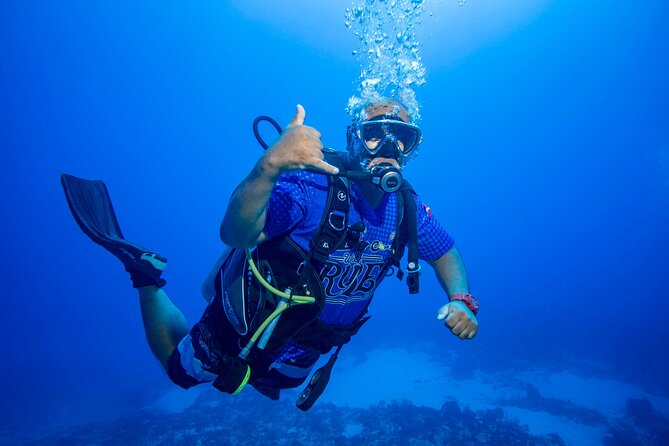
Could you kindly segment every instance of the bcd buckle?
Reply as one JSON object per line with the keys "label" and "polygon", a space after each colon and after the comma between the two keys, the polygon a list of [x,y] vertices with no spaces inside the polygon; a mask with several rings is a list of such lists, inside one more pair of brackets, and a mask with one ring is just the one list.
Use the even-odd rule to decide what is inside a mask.
{"label": "bcd buckle", "polygon": [[328,222],[332,229],[338,232],[344,231],[346,224],[346,214],[339,210],[334,210],[329,213],[328,218]]}

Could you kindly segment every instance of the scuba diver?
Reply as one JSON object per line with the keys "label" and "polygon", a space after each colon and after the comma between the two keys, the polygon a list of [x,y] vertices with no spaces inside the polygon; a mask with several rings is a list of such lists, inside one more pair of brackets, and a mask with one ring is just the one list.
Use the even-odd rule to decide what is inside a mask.
{"label": "scuba diver", "polygon": [[[228,247],[213,268],[201,291],[209,303],[199,322],[189,329],[185,318],[163,290],[165,258],[123,238],[105,183],[62,174],[61,180],[71,211],[83,232],[122,261],[138,294],[148,343],[174,383],[186,389],[207,381],[223,392],[237,394],[247,383],[269,398],[278,400],[281,389],[299,387],[307,378],[320,356],[334,351],[325,365],[314,373],[296,403],[303,411],[310,408],[324,389],[340,350],[368,319],[367,309],[381,281],[395,271],[400,281],[405,275],[410,294],[419,292],[420,259],[432,266],[449,302],[439,308],[436,316],[459,339],[473,339],[478,329],[476,298],[470,292],[465,268],[452,239],[402,175],[408,161],[415,156],[422,141],[421,129],[412,123],[405,106],[393,99],[386,98],[358,106],[347,132],[347,152],[323,148],[318,130],[304,124],[306,112],[302,106],[284,131],[269,117],[281,136],[269,149],[253,126],[259,141],[267,150],[233,192],[220,227],[220,238]],[[408,253],[406,271],[399,265],[406,249]]]}

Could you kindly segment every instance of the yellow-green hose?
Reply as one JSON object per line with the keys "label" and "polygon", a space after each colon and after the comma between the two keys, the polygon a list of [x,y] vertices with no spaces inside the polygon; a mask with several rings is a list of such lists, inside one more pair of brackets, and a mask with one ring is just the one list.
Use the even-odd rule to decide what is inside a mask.
{"label": "yellow-green hose", "polygon": [[269,315],[265,321],[260,325],[251,338],[246,347],[239,356],[245,357],[250,349],[255,343],[267,326],[285,310],[292,305],[307,304],[315,303],[315,298],[311,296],[304,296],[294,295],[281,291],[273,286],[262,277],[253,260],[249,249],[245,250],[247,260],[255,277],[267,290],[284,299],[288,300],[288,304],[277,309]]}

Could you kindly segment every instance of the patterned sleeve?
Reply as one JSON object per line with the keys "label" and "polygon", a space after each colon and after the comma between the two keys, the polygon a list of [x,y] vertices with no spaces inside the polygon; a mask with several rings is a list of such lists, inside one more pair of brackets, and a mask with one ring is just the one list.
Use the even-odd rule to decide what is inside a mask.
{"label": "patterned sleeve", "polygon": [[308,195],[303,178],[297,172],[281,175],[271,194],[268,205],[267,214],[264,231],[270,239],[293,230],[305,218],[307,211]]}
{"label": "patterned sleeve", "polygon": [[414,198],[416,202],[417,210],[418,244],[419,258],[428,261],[433,261],[438,259],[448,251],[454,245],[454,241],[439,222],[433,215],[431,209],[414,194]]}

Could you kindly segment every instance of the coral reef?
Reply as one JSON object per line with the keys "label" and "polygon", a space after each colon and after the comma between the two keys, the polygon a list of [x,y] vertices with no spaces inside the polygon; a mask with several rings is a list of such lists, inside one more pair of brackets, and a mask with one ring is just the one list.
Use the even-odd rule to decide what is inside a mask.
{"label": "coral reef", "polygon": [[648,399],[644,398],[638,399],[630,398],[626,400],[625,417],[619,420],[609,429],[608,433],[604,439],[604,446],[664,446],[669,445],[669,421],[656,410]]}
{"label": "coral reef", "polygon": [[324,404],[318,405],[306,414],[298,410],[287,400],[273,402],[250,393],[233,398],[210,391],[204,391],[196,403],[181,413],[168,413],[155,409],[136,409],[118,418],[77,427],[33,441],[32,445],[179,445],[186,444],[209,445],[294,445],[298,446],[397,445],[426,446],[435,445],[542,446],[565,445],[557,434],[542,436],[531,435],[526,427],[507,417],[501,409],[478,411],[463,409],[454,401],[447,402],[439,409],[417,406],[408,402],[390,402],[366,408],[350,408]]}

